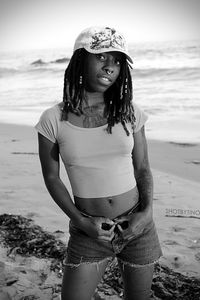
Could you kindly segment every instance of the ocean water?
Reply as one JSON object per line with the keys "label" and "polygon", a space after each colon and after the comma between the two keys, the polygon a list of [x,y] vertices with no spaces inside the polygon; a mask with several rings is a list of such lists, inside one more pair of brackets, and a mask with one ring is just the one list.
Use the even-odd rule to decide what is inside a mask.
{"label": "ocean water", "polygon": [[[200,41],[181,42],[147,43],[133,45],[129,45],[130,53],[134,59],[132,74],[134,91],[134,101],[141,106],[148,115],[149,119],[146,125],[146,133],[148,138],[159,139],[168,141],[189,142],[200,143]],[[73,50],[69,49],[48,49],[28,51],[0,53],[0,122],[20,124],[34,125],[43,111],[47,108],[58,102],[62,101],[63,79],[64,73]]]}

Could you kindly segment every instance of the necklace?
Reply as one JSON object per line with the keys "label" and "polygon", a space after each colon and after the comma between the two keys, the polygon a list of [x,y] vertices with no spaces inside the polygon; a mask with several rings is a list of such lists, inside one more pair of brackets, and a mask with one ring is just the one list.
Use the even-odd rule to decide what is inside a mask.
{"label": "necklace", "polygon": [[102,102],[91,106],[87,106],[82,109],[84,117],[83,122],[83,127],[88,128],[92,128],[101,126],[106,124],[107,120],[107,118],[105,118],[104,113],[105,104]]}

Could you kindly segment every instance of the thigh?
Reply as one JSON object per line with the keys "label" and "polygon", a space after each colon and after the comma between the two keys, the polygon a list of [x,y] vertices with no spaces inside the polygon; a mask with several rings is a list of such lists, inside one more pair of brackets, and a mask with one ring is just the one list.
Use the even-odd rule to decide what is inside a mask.
{"label": "thigh", "polygon": [[98,284],[104,273],[106,267],[108,263],[108,260],[104,260],[97,263],[81,263],[78,267],[76,266],[72,267],[70,266],[66,266],[65,268],[62,285],[62,300],[91,300],[92,297]]}
{"label": "thigh", "polygon": [[154,264],[146,265],[137,267],[133,266],[130,266],[119,261],[119,264],[122,275],[124,286],[124,290],[125,300],[148,300],[150,299],[151,291],[152,280],[153,278]]}

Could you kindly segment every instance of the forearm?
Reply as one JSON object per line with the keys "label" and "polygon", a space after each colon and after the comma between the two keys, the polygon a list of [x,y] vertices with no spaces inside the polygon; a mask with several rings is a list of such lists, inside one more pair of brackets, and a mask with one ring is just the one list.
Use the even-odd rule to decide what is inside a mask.
{"label": "forearm", "polygon": [[62,210],[73,222],[77,224],[81,221],[82,215],[78,209],[77,209],[72,200],[71,196],[69,192],[62,181],[59,177],[49,177],[44,179],[45,180],[45,184],[50,194],[56,203]]}
{"label": "forearm", "polygon": [[153,194],[153,177],[150,168],[145,168],[134,172],[136,173],[135,174],[135,176],[139,193],[140,205],[142,211],[146,211],[152,213]]}

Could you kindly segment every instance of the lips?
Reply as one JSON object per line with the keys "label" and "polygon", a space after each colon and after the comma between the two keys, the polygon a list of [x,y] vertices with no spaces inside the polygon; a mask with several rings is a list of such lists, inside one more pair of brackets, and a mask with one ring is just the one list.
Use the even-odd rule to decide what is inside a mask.
{"label": "lips", "polygon": [[112,83],[112,80],[109,76],[105,75],[99,75],[98,78],[99,79],[104,82],[107,83]]}

